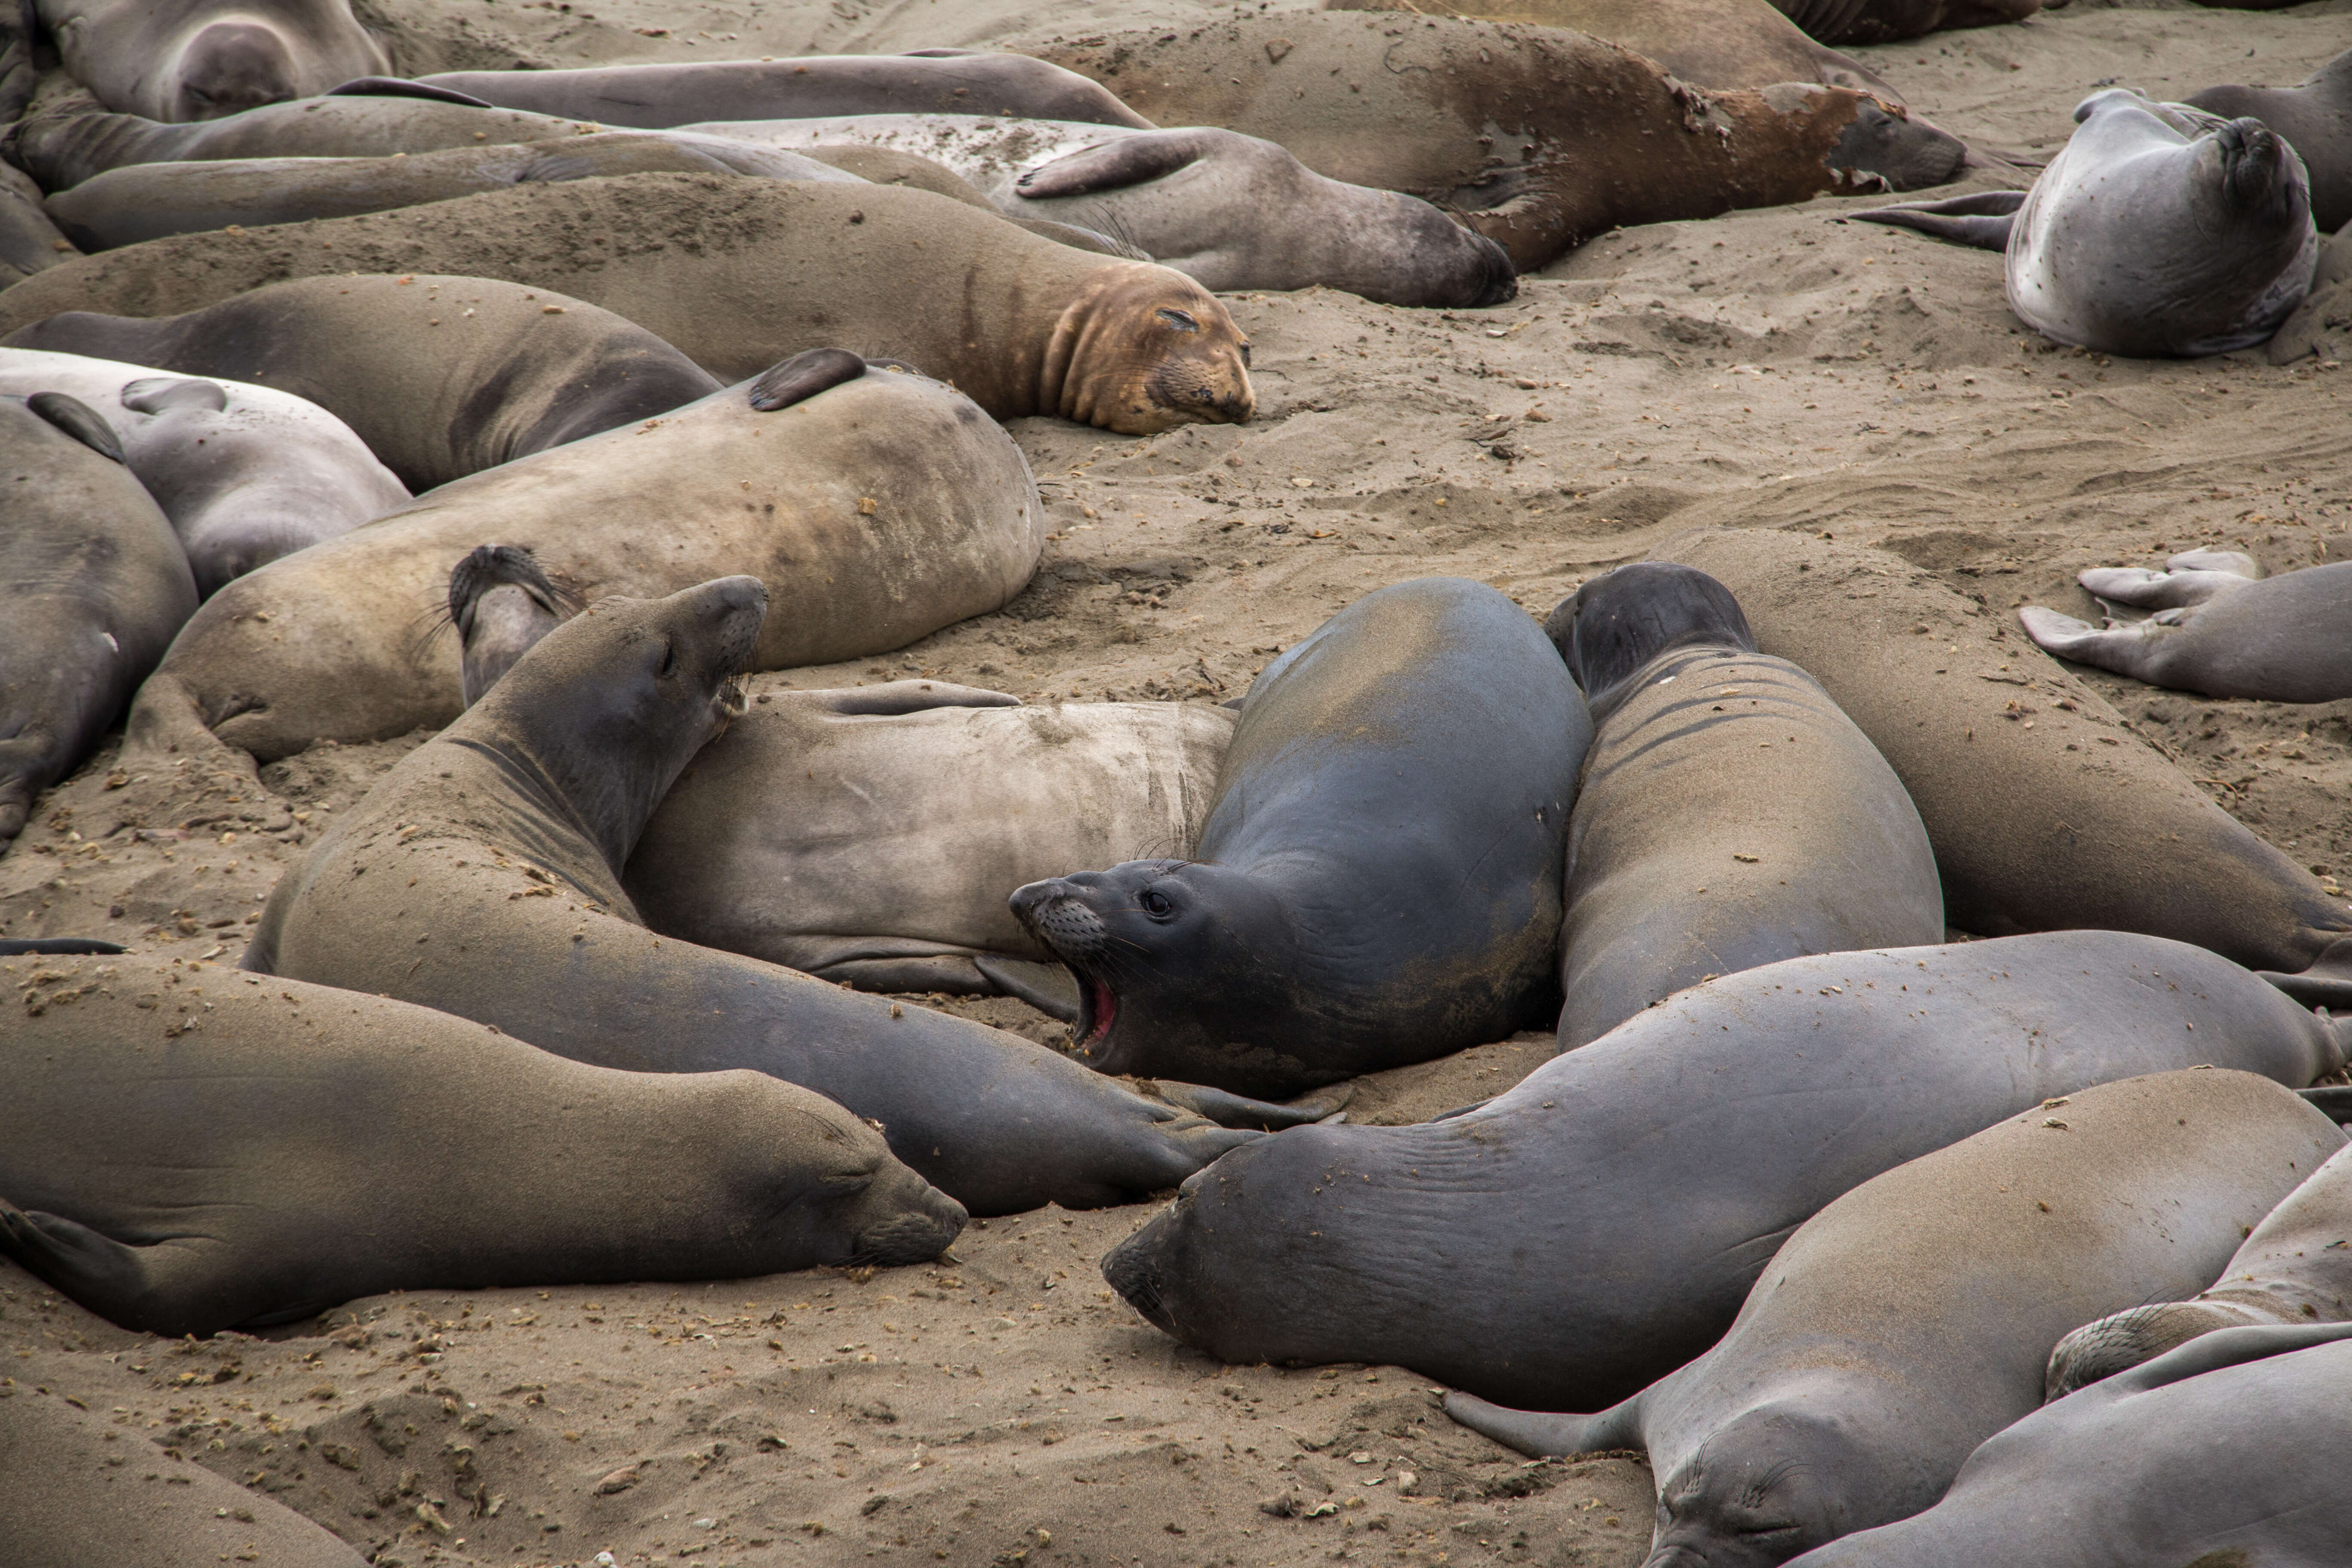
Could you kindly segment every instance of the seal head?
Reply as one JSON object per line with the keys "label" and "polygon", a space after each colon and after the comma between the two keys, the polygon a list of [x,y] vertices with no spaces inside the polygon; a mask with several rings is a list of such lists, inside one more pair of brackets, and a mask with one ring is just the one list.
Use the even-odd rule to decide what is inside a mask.
{"label": "seal head", "polygon": [[293,57],[277,30],[248,21],[221,20],[205,26],[187,44],[182,58],[172,120],[181,122],[215,119],[302,96]]}
{"label": "seal head", "polygon": [[1592,578],[1554,609],[1544,626],[1599,719],[1620,695],[1622,683],[1664,652],[1685,646],[1727,647],[1755,654],[1758,646],[1741,608],[1728,588],[1705,572],[1671,563],[1643,562],[1624,565]]}
{"label": "seal head", "polygon": [[1045,349],[1036,407],[1129,436],[1156,434],[1190,423],[1247,423],[1255,404],[1248,373],[1250,344],[1221,301],[1201,286],[1164,267],[1130,263],[1097,269],[1062,313]]}
{"label": "seal head", "polygon": [[1652,1551],[1643,1568],[1770,1568],[1848,1532],[1851,1527],[1837,1478],[1868,1468],[1869,1458],[1833,1415],[1790,1401],[1764,1405],[1736,1416],[1659,1485]]}

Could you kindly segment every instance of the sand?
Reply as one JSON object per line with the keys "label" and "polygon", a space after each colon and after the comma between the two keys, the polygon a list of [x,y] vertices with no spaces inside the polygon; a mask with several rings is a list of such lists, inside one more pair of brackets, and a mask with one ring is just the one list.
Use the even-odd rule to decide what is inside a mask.
{"label": "sand", "polygon": [[[890,658],[761,678],[757,689],[844,685],[919,672],[1050,700],[1225,700],[1273,655],[1366,590],[1414,574],[1458,574],[1496,584],[1538,615],[1594,572],[1703,522],[1801,528],[1882,544],[2000,608],[2032,601],[2090,616],[2073,574],[2203,545],[2247,550],[2273,570],[2352,555],[2352,405],[2336,357],[2275,367],[2258,351],[2193,363],[2121,362],[2055,349],[2023,332],[2001,305],[1999,258],[1839,218],[1855,202],[1826,202],[1612,235],[1525,283],[1518,300],[1490,311],[1412,312],[1324,290],[1230,297],[1256,349],[1257,421],[1134,440],[1046,419],[1015,423],[1055,519],[1045,567],[1008,611],[953,627]],[[1350,1556],[1393,1563],[1637,1564],[1648,1544],[1649,1472],[1628,1456],[1532,1466],[1444,1420],[1427,1382],[1398,1368],[1228,1369],[1174,1344],[1108,1294],[1096,1262],[1155,1208],[990,1221],[935,1267],[712,1284],[388,1295],[290,1329],[177,1346],[115,1330],[0,1264],[0,1376],[55,1390],[312,1516],[386,1563],[647,1563],[1286,1564]],[[263,769],[216,758],[125,772],[115,742],[48,796],[0,863],[0,932],[92,935],[230,964],[276,876],[419,738],[313,751]],[[2174,96],[2224,80],[2294,82],[2352,37],[2352,0],[2265,13],[2076,5],[2029,23],[1857,51],[1938,124],[2019,159],[2048,155],[2082,94],[2109,79]],[[688,6],[675,0],[592,0],[590,8],[401,0],[395,39],[405,69],[890,49],[1220,15],[1182,0],[909,0]],[[2252,827],[2331,878],[2352,867],[2352,706],[2215,701],[2085,676]],[[1546,1058],[1547,1039],[1526,1036],[1360,1085],[1351,1120],[1414,1121],[1504,1089]],[[1017,1003],[915,997],[1055,1041],[1064,1030]]]}

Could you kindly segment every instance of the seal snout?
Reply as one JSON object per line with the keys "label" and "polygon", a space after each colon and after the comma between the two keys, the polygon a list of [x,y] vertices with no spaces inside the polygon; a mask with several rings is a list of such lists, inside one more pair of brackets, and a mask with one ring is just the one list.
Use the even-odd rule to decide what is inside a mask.
{"label": "seal snout", "polygon": [[898,1212],[856,1231],[852,1267],[898,1267],[929,1261],[939,1257],[958,1237],[969,1216],[962,1205],[908,1173],[908,1185],[917,1190],[899,1194],[903,1205]]}
{"label": "seal snout", "polygon": [[1161,1331],[1180,1339],[1164,1300],[1152,1258],[1153,1246],[1163,1221],[1154,1221],[1116,1247],[1105,1258],[1101,1268],[1106,1281],[1127,1301]]}

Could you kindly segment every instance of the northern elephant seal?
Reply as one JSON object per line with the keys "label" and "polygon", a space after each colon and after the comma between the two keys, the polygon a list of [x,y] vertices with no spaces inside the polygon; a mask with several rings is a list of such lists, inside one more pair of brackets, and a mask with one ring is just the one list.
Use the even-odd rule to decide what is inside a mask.
{"label": "northern elephant seal", "polygon": [[381,993],[490,1024],[551,1052],[604,1066],[670,1072],[751,1067],[814,1089],[880,1123],[893,1152],[976,1214],[1108,1204],[1166,1187],[1247,1137],[1146,1100],[1024,1039],[942,1014],[861,995],[788,970],[648,932],[622,887],[620,870],[651,812],[694,753],[744,706],[738,678],[751,659],[767,596],[755,578],[729,577],[651,602],[606,601],[550,632],[457,721],[395,767],[277,884],[243,962],[247,969]]}
{"label": "northern elephant seal", "polygon": [[71,75],[110,109],[169,122],[204,121],[275,102],[320,94],[342,80],[391,68],[382,42],[356,20],[347,0],[37,0],[37,9]]}
{"label": "northern elephant seal", "polygon": [[526,652],[552,629],[585,606],[578,593],[551,578],[528,547],[504,544],[477,545],[449,574],[448,618],[459,639],[463,701],[469,708]]}
{"label": "northern elephant seal", "polygon": [[308,1317],[347,1300],[388,1290],[747,1277],[824,1265],[913,1263],[936,1257],[961,1229],[963,1211],[898,1162],[871,1129],[826,1098],[756,1073],[637,1074],[581,1065],[426,1007],[213,965],[131,955],[0,965],[29,997],[4,1047],[12,1093],[0,1115],[0,1251],[90,1310],[127,1328],[170,1337]]}
{"label": "northern elephant seal", "polygon": [[2233,1329],[2212,1334],[2032,1413],[1978,1447],[1938,1505],[1908,1520],[1841,1539],[1795,1560],[1800,1568],[1943,1568],[1960,1563],[2179,1563],[2190,1568],[2320,1567],[2338,1561],[2352,1532],[2352,1495],[2336,1484],[2344,1412],[2352,1392],[2352,1324]]}
{"label": "northern elephant seal", "polygon": [[933,159],[963,176],[1009,216],[1040,217],[1116,235],[1214,291],[1329,287],[1396,305],[1485,307],[1516,295],[1516,274],[1501,247],[1419,198],[1326,179],[1275,142],[1213,127],[1156,131],[961,114],[926,114],[696,125],[697,132],[734,135],[792,150],[849,143],[883,147]]}
{"label": "northern elephant seal", "polygon": [[1657,1000],[1703,980],[1808,953],[1937,943],[1946,933],[1935,857],[1916,811],[1885,760],[1813,679],[1794,664],[1759,655],[1738,605],[1721,584],[1691,567],[1638,562],[1592,578],[1554,611],[1547,627],[1590,703],[1597,730],[1580,775],[1568,837],[1561,940],[1559,1047],[1582,1047]]}
{"label": "northern elephant seal", "polygon": [[126,466],[167,516],[187,557],[199,596],[208,596],[227,582],[279,557],[335,536],[407,502],[411,494],[345,424],[314,404],[284,392],[247,383],[186,379],[142,365],[64,353],[0,347],[0,394],[22,397],[44,391],[64,392],[101,414],[121,443]]}
{"label": "northern elephant seal", "polygon": [[0,163],[0,288],[5,288],[80,253],[59,231],[46,211],[40,189],[20,170]]}
{"label": "northern elephant seal", "polygon": [[12,346],[96,354],[195,374],[257,383],[309,400],[342,419],[402,480],[417,492],[606,430],[643,423],[717,392],[722,384],[666,342],[614,313],[560,294],[497,280],[421,274],[300,278],[255,289],[184,314],[153,317],[65,312],[22,329],[6,341]]}
{"label": "northern elephant seal", "polygon": [[2304,163],[2308,177],[2313,220],[2321,232],[2333,234],[2352,222],[2352,49],[2326,63],[2294,89],[2266,89],[2230,85],[2212,87],[2188,96],[2186,104],[2223,119],[2256,119],[2290,143]]}
{"label": "northern elephant seal", "polygon": [[1574,32],[1422,16],[1291,12],[1239,16],[1190,28],[1100,34],[1028,46],[1028,51],[1096,79],[1161,124],[1215,125],[1282,143],[1316,173],[1354,184],[1408,192],[1433,201],[1505,247],[1519,272],[1534,270],[1611,227],[1714,216],[1735,208],[1803,201],[1826,192],[1935,185],[1953,176],[1966,151],[1957,140],[1853,89],[1789,83],[1762,91],[1699,92],[1624,47]]}
{"label": "northern elephant seal", "polygon": [[1869,1178],[2041,1104],[2106,1081],[2210,1063],[2300,1087],[2346,1057],[2347,1026],[2304,1010],[2247,972],[2189,945],[2111,932],[2066,932],[1954,945],[1795,959],[1704,984],[1640,1013],[1599,1042],[1554,1058],[1508,1092],[1467,1113],[1423,1125],[1302,1127],[1234,1153],[1186,1184],[1176,1204],[1106,1258],[1105,1277],[1147,1317],[1182,1342],[1227,1362],[1398,1363],[1479,1396],[1555,1409],[1603,1409],[1692,1360],[1728,1328],[1773,1252],[1805,1219]]}
{"label": "northern elephant seal", "polygon": [[1910,38],[1940,30],[1995,26],[2023,21],[2041,10],[2044,0],[1772,0],[1808,36],[1825,44],[1877,44]]}
{"label": "northern elephant seal", "polygon": [[254,231],[173,237],[65,264],[0,294],[0,331],[9,331],[62,310],[179,313],[289,276],[422,270],[501,279],[597,303],[647,329],[719,377],[748,377],[786,355],[825,344],[902,361],[957,386],[995,418],[1050,414],[1135,435],[1194,422],[1246,422],[1254,405],[1244,337],[1223,304],[1193,280],[1169,268],[1080,252],[941,196],[906,188],[643,174],[592,182],[530,185],[402,211]]}
{"label": "northern elephant seal", "polygon": [[196,589],[183,547],[163,513],[124,464],[120,443],[100,414],[64,394],[44,391],[26,400],[0,396],[0,486],[5,486],[7,521],[0,539],[0,842],[14,837],[24,826],[35,795],[70,771],[121,713],[124,703],[197,605]]}
{"label": "northern elephant seal", "polygon": [[1865,546],[1771,531],[1703,531],[1668,540],[1654,555],[1701,568],[1737,595],[1763,650],[1807,668],[1872,741],[1905,784],[1936,849],[1949,921],[1960,930],[1990,935],[2074,927],[2142,931],[2200,944],[2260,971],[2309,973],[2297,994],[2326,1002],[2352,977],[2352,906],[2326,893],[2305,869],[2221,810],[2179,768],[2132,732],[2106,701],[1980,607],[1897,556]]}
{"label": "northern elephant seal", "polygon": [[1914,1515],[1935,1504],[1977,1445],[2039,1406],[2047,1350],[2074,1325],[2122,1305],[2185,1293],[2231,1249],[2246,1226],[2346,1143],[2335,1122],[2274,1082],[2249,1073],[2184,1070],[2097,1086],[2034,1109],[1873,1178],[1821,1210],[1780,1247],[1724,1339],[1696,1361],[1611,1410],[1591,1416],[1511,1410],[1456,1393],[1444,1401],[1449,1415],[1513,1447],[1538,1456],[1643,1447],[1659,1481],[1650,1563],[1767,1568],[1843,1535]]}
{"label": "northern elephant seal", "polygon": [[2219,1330],[2263,1324],[2342,1323],[2352,1320],[2352,1152],[2335,1153],[2252,1230],[2210,1286],[2190,1300],[2138,1305],[2074,1329],[2056,1346],[2048,1360],[2044,1396],[2053,1400]]}
{"label": "northern elephant seal", "polygon": [[547,449],[441,487],[362,529],[236,580],[198,613],[140,695],[132,727],[147,746],[193,742],[192,723],[266,761],[325,740],[373,740],[448,721],[463,706],[459,658],[452,639],[424,637],[457,563],[481,543],[522,544],[585,599],[663,595],[720,572],[751,568],[770,584],[775,606],[751,658],[756,668],[817,663],[887,650],[1006,602],[1027,583],[1043,545],[1044,521],[1025,461],[1006,434],[954,390],[917,375],[876,371],[840,351],[811,351],[759,377],[646,422]]}
{"label": "northern elephant seal", "polygon": [[1167,1076],[1270,1096],[1448,1053],[1549,1021],[1554,1005],[1563,841],[1591,721],[1560,660],[1529,616],[1497,590],[1459,577],[1412,580],[1367,594],[1265,668],[1250,688],[1194,851],[1034,883],[1014,893],[1013,912],[1080,981],[1077,1048],[1103,1071]]}
{"label": "northern elephant seal", "polygon": [[2352,697],[2352,562],[2312,566],[2258,582],[2253,572],[2189,568],[2159,573],[2100,568],[2080,574],[2084,586],[2098,597],[2158,611],[2137,623],[2098,628],[2056,611],[2028,605],[2018,612],[2031,637],[2048,653],[2160,686],[2218,697],[2310,703]]}
{"label": "northern elephant seal", "polygon": [[2318,246],[2304,164],[2285,141],[2254,119],[2229,121],[2118,89],[2094,94],[2074,110],[2078,128],[2027,192],[1982,193],[1945,202],[1848,215],[2004,252],[2005,290],[2011,309],[2025,324],[2055,342],[2112,353],[2147,357],[2199,357],[2264,342],[2294,312],[2310,289]]}

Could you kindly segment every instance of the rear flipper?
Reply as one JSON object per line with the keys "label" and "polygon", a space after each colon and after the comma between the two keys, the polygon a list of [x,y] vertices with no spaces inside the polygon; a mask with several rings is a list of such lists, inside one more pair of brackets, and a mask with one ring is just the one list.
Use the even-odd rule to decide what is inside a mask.
{"label": "rear flipper", "polygon": [[496,107],[486,100],[436,84],[383,76],[369,76],[352,79],[329,90],[328,96],[403,97],[486,109]]}
{"label": "rear flipper", "polygon": [[2106,1381],[2119,1394],[2146,1392],[2201,1374],[2352,1337],[2352,1322],[2320,1324],[2264,1325],[2223,1329],[2205,1335]]}
{"label": "rear flipper", "polygon": [[2182,608],[2195,605],[2262,577],[2261,567],[2249,557],[2236,552],[2198,550],[2174,555],[2161,572],[2137,568],[2093,568],[2078,574],[2078,580],[2088,592],[2104,600],[2149,609]]}
{"label": "rear flipper", "polygon": [[2307,1089],[2297,1091],[2302,1098],[2341,1125],[2352,1124],[2352,1086],[2339,1085]]}
{"label": "rear flipper", "polygon": [[2141,1364],[2209,1332],[2276,1320],[2262,1318],[2237,1304],[2197,1300],[2156,1303],[2131,1309],[2090,1322],[2069,1332],[2052,1352],[2045,1371],[2045,1403]]}
{"label": "rear flipper", "polygon": [[2153,644],[2190,613],[2185,610],[2166,611],[2146,620],[2102,629],[2056,611],[2036,606],[2025,606],[2017,613],[2031,638],[2043,650],[2060,658],[2142,679],[2149,679],[2148,658]]}
{"label": "rear flipper", "polygon": [[[2352,935],[2333,941],[2305,970],[2298,973],[2259,972],[2259,976],[2304,1005],[2338,1013],[2352,1011]],[[2352,1020],[2331,1020],[2338,1028],[2340,1038]]]}
{"label": "rear flipper", "polygon": [[1852,220],[1906,227],[1952,242],[1996,251],[2006,250],[2015,216],[2028,194],[2023,191],[1997,191],[1978,193],[1934,203],[1916,204],[1845,214]]}
{"label": "rear flipper", "polygon": [[899,679],[871,687],[810,690],[804,694],[808,700],[844,716],[870,715],[895,716],[946,707],[991,708],[1023,705],[1018,696],[939,680]]}
{"label": "rear flipper", "polygon": [[1452,1419],[1516,1450],[1536,1458],[1646,1447],[1638,1421],[1638,1396],[1597,1415],[1527,1411],[1502,1406],[1459,1392],[1447,1393],[1443,1406]]}
{"label": "rear flipper", "polygon": [[142,1247],[123,1244],[72,1220],[43,1212],[26,1212],[0,1199],[0,1252],[80,1305],[126,1329],[173,1337],[185,1333],[208,1334],[244,1320],[249,1313],[219,1310],[190,1289],[199,1255],[188,1240],[173,1239]]}
{"label": "rear flipper", "polygon": [[0,956],[119,954],[128,951],[121,945],[97,939],[68,937],[64,938],[0,940]]}
{"label": "rear flipper", "polygon": [[1139,1085],[1145,1092],[1226,1127],[1256,1127],[1269,1131],[1322,1121],[1339,1111],[1352,1097],[1353,1084],[1336,1085],[1286,1105],[1249,1099],[1208,1086],[1163,1081]]}

